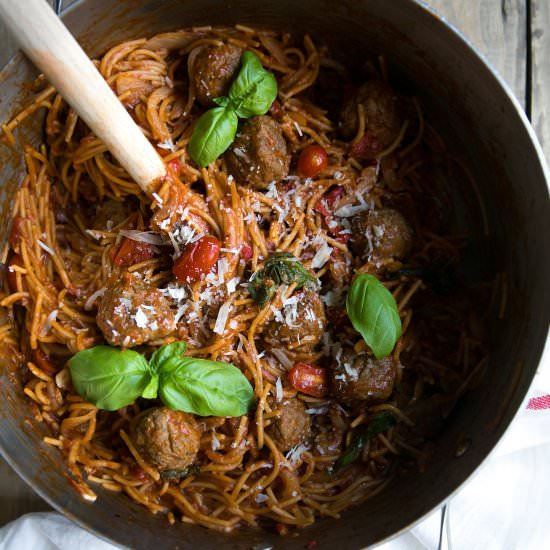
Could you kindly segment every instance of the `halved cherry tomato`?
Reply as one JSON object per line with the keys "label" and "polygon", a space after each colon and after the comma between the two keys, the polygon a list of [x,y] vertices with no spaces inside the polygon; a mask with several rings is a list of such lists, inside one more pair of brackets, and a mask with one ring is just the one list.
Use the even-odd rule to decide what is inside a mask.
{"label": "halved cherry tomato", "polygon": [[365,132],[359,140],[351,146],[349,153],[354,158],[361,160],[368,160],[375,159],[382,151],[380,144],[377,140]]}
{"label": "halved cherry tomato", "polygon": [[51,376],[56,374],[60,369],[40,348],[36,348],[38,349],[33,350],[33,359],[36,365],[47,374]]}
{"label": "halved cherry tomato", "polygon": [[129,266],[150,259],[154,256],[154,248],[151,244],[133,240],[125,237],[119,249],[114,258],[113,263],[118,266]]}
{"label": "halved cherry tomato", "polygon": [[195,242],[186,246],[182,254],[174,263],[172,271],[179,281],[187,283],[195,282],[211,271],[215,264],[219,256],[221,245],[220,241],[214,237],[210,236],[205,236]]}
{"label": "halved cherry tomato", "polygon": [[332,210],[336,202],[341,198],[344,193],[344,186],[335,186],[327,193],[320,198],[315,205],[314,210],[318,212],[324,216],[330,216],[333,214]]}
{"label": "halved cherry tomato", "polygon": [[328,164],[328,156],[326,150],[322,147],[318,145],[309,145],[302,150],[298,162],[298,172],[301,176],[308,177],[313,177],[323,170]]}
{"label": "halved cherry tomato", "polygon": [[329,384],[328,373],[326,369],[303,363],[298,363],[289,371],[288,378],[291,385],[297,390],[305,394],[315,397],[323,397],[327,395],[329,391]]}
{"label": "halved cherry tomato", "polygon": [[8,284],[11,292],[17,292],[17,279],[15,270],[12,270],[12,266],[24,267],[24,263],[22,258],[19,254],[14,254],[10,259],[6,273]]}

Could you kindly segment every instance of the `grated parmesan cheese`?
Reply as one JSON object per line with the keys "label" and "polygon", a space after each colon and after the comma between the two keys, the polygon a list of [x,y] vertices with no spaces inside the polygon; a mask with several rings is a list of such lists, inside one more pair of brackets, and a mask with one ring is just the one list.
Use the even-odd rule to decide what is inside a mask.
{"label": "grated parmesan cheese", "polygon": [[157,147],[162,148],[160,149],[168,150],[172,152],[176,152],[177,150],[171,138],[169,138],[164,141],[165,142],[157,143]]}
{"label": "grated parmesan cheese", "polygon": [[316,253],[312,260],[311,267],[314,269],[319,269],[323,267],[330,258],[333,249],[325,242],[323,244]]}
{"label": "grated parmesan cheese", "polygon": [[319,415],[324,414],[328,411],[328,407],[324,406],[326,407],[310,408],[305,410],[306,413],[312,415]]}
{"label": "grated parmesan cheese", "polygon": [[276,390],[276,400],[277,402],[281,402],[283,398],[283,391],[282,382],[280,377],[277,377],[275,388]]}
{"label": "grated parmesan cheese", "polygon": [[225,258],[220,258],[217,265],[218,267],[218,284],[223,284],[224,282],[224,277],[225,275],[228,271],[228,266],[227,259]]}
{"label": "grated parmesan cheese", "polygon": [[370,209],[369,205],[365,204],[361,204],[355,206],[349,205],[345,205],[335,211],[334,214],[335,216],[345,218],[352,217],[358,213],[365,211]]}
{"label": "grated parmesan cheese", "polygon": [[153,193],[152,194],[153,197],[159,205],[160,206],[164,205],[163,204],[163,201],[161,197],[156,193],[155,192]]}
{"label": "grated parmesan cheese", "polygon": [[41,336],[44,336],[50,331],[51,327],[51,323],[55,321],[57,318],[58,310],[54,308],[47,317],[45,322],[40,333]]}
{"label": "grated parmesan cheese", "polygon": [[91,310],[93,305],[97,299],[103,296],[106,290],[106,287],[102,287],[90,295],[86,301],[84,305],[84,309],[87,311]]}
{"label": "grated parmesan cheese", "polygon": [[276,357],[283,366],[287,369],[288,369],[292,368],[293,364],[284,351],[284,350],[277,348],[273,348],[271,351],[272,355]]}
{"label": "grated parmesan cheese", "polygon": [[48,253],[53,256],[55,253],[53,249],[48,246],[39,239],[37,239],[37,243],[40,247],[41,248]]}
{"label": "grated parmesan cheese", "polygon": [[269,497],[263,493],[258,493],[255,498],[255,502],[259,504],[263,503],[269,500]]}
{"label": "grated parmesan cheese", "polygon": [[236,277],[234,278],[233,278],[229,281],[226,283],[228,293],[231,294],[235,291],[240,281],[240,277]]}
{"label": "grated parmesan cheese", "polygon": [[224,333],[229,314],[231,307],[230,302],[225,302],[220,308],[213,331],[217,334],[221,335]]}
{"label": "grated parmesan cheese", "polygon": [[211,447],[213,451],[215,451],[221,447],[221,444],[217,437],[216,432],[214,431],[212,431],[211,438]]}
{"label": "grated parmesan cheese", "polygon": [[289,461],[292,466],[294,466],[301,461],[302,454],[310,448],[305,444],[302,443],[295,446],[286,453],[285,458]]}
{"label": "grated parmesan cheese", "polygon": [[146,328],[148,325],[148,318],[144,311],[140,308],[138,308],[134,316],[134,319],[138,328]]}

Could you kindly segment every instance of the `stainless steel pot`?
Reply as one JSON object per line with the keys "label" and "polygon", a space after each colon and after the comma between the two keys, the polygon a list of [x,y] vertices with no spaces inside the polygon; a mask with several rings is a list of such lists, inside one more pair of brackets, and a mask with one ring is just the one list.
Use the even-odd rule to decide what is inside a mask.
{"label": "stainless steel pot", "polygon": [[[270,533],[246,531],[226,535],[183,523],[170,527],[164,518],[151,515],[125,497],[100,491],[96,504],[84,502],[70,484],[70,477],[56,450],[42,443],[43,428],[34,422],[21,387],[9,369],[0,369],[0,446],[7,461],[48,502],[81,525],[114,542],[134,548],[274,548],[301,549],[307,541],[318,540],[320,548],[357,548],[370,545],[404,530],[450,496],[477,469],[497,443],[523,401],[540,360],[547,336],[550,306],[550,269],[549,254],[550,214],[548,192],[549,177],[539,145],[517,101],[465,40],[418,2],[411,0],[300,0],[141,0],[82,0],[65,13],[65,22],[91,55],[97,55],[119,41],[180,27],[209,24],[260,24],[302,34],[306,32],[330,46],[342,59],[359,59],[367,53],[383,53],[402,86],[414,90],[427,107],[426,116],[469,167],[480,186],[488,213],[489,237],[483,237],[473,212],[472,190],[459,179],[451,183],[456,187],[461,221],[477,238],[480,262],[473,270],[474,276],[490,278],[497,270],[508,274],[508,301],[504,317],[491,325],[491,358],[483,383],[464,397],[449,419],[428,471],[396,479],[385,491],[362,506],[347,511],[339,521],[326,519],[290,538],[282,539]],[[0,74],[0,121],[6,121],[28,95],[22,87],[36,72],[18,53]],[[7,221],[12,199],[22,177],[20,156],[0,146],[0,213]],[[33,141],[39,140],[41,120],[37,116],[18,132]],[[466,439],[472,440],[468,452],[457,458],[457,445]]]}

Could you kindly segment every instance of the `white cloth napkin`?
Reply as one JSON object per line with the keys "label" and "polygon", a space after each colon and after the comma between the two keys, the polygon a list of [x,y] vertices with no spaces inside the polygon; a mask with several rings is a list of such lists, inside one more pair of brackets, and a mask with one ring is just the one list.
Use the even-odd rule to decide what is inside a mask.
{"label": "white cloth napkin", "polygon": [[[548,350],[536,376],[527,402],[496,449],[480,470],[450,502],[448,520],[452,550],[510,550],[550,548],[550,525],[547,502],[550,488],[550,354]],[[60,514],[54,512],[27,514],[0,529],[0,550],[118,550],[115,546],[105,542],[77,526]],[[377,547],[377,550],[434,550],[438,549],[441,514],[438,510],[406,533]]]}

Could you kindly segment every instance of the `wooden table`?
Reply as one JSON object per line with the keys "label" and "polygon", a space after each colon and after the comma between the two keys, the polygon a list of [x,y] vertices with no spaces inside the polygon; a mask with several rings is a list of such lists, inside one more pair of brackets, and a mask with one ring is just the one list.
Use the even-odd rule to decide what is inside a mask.
{"label": "wooden table", "polygon": [[[433,8],[462,31],[467,38],[481,51],[510,86],[531,119],[548,158],[550,158],[550,0],[424,0]],[[0,526],[28,512],[48,510],[49,506],[19,479],[6,463],[0,458]]]}

